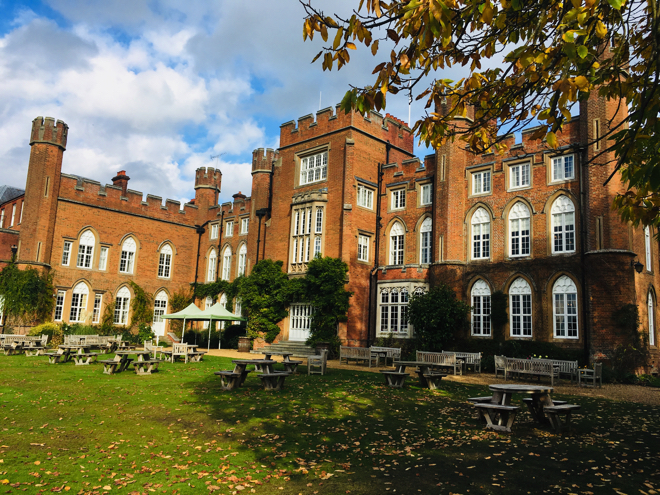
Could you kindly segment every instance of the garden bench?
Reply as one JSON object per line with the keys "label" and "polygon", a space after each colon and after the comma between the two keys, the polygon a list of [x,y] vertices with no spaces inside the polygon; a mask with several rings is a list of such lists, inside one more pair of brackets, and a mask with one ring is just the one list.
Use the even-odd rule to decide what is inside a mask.
{"label": "garden bench", "polygon": [[511,432],[511,427],[514,421],[519,408],[520,407],[507,405],[482,402],[478,402],[473,405],[477,410],[482,411],[487,424],[486,427],[497,431]]}
{"label": "garden bench", "polygon": [[454,354],[457,360],[461,360],[466,371],[470,365],[476,373],[481,373],[481,352],[474,353],[464,352],[446,351],[442,351],[443,354]]}
{"label": "garden bench", "polygon": [[381,355],[384,359],[384,365],[387,366],[387,360],[391,359],[392,361],[401,359],[401,348],[371,346],[370,348],[373,355],[374,354],[377,360],[377,364],[378,366]]}
{"label": "garden bench", "polygon": [[558,378],[561,378],[562,375],[566,375],[570,378],[572,383],[578,379],[577,373],[578,369],[578,360],[574,361],[560,360],[551,359],[531,358],[531,360],[547,361],[551,361],[553,365],[558,371]]}
{"label": "garden bench", "polygon": [[26,356],[39,356],[44,354],[45,349],[46,348],[42,346],[38,346],[34,345],[36,346],[29,346],[24,348],[24,349]]}
{"label": "garden bench", "polygon": [[602,363],[596,363],[593,365],[593,369],[578,369],[578,383],[581,388],[583,382],[588,386],[591,381],[591,386],[595,387],[597,380],[599,384],[599,388],[602,388]]}
{"label": "garden bench", "polygon": [[271,373],[263,373],[259,375],[265,390],[280,390],[284,385],[285,378],[291,374],[288,372],[275,372]]}
{"label": "garden bench", "polygon": [[68,359],[69,353],[62,349],[58,349],[55,353],[48,353],[44,354],[49,358],[49,364],[65,363]]}
{"label": "garden bench", "polygon": [[307,363],[308,375],[315,374],[319,374],[324,375],[326,371],[328,350],[321,350],[321,355],[310,355],[307,359]]}
{"label": "garden bench", "polygon": [[97,360],[98,354],[94,353],[82,353],[78,354],[71,354],[76,366],[77,365],[88,365],[92,362],[94,362]]}
{"label": "garden bench", "polygon": [[373,355],[370,348],[354,347],[344,346],[340,346],[340,364],[345,358],[347,366],[349,364],[349,360],[354,360],[356,364],[360,361],[366,361],[369,363],[369,367],[371,367],[373,360],[376,359],[376,363],[378,363],[378,357]]}
{"label": "garden bench", "polygon": [[97,362],[104,364],[104,368],[103,373],[108,374],[114,374],[125,370],[130,364],[134,360],[131,358],[126,358],[122,359],[123,355],[115,355],[114,359],[110,360],[102,360]]}
{"label": "garden bench", "polygon": [[16,341],[9,344],[4,344],[3,348],[5,355],[13,355],[19,353],[23,350],[23,347],[22,342],[16,342]]}
{"label": "garden bench", "polygon": [[428,388],[432,390],[437,390],[442,378],[447,376],[445,373],[433,372],[424,373],[423,376],[426,380],[428,384]]}
{"label": "garden bench", "polygon": [[462,375],[462,363],[457,358],[455,353],[442,353],[423,351],[416,351],[416,361],[431,363],[437,368],[438,367],[445,368],[453,370],[453,375]]}
{"label": "garden bench", "polygon": [[222,389],[227,391],[232,390],[236,387],[240,386],[241,384],[242,373],[229,370],[224,371],[218,371],[213,374],[220,376]]}
{"label": "garden bench", "polygon": [[386,370],[379,370],[384,376],[386,385],[396,388],[401,388],[405,385],[405,380],[409,375],[409,373]]}
{"label": "garden bench", "polygon": [[[484,403],[491,403],[493,399],[492,396],[485,396],[483,397],[476,397],[468,398],[467,401],[473,404]],[[476,408],[477,412],[479,421],[485,423],[486,419],[482,409]]]}
{"label": "garden bench", "polygon": [[206,354],[206,351],[191,351],[189,352],[188,353],[188,359],[192,362],[198,362],[202,361],[203,356]]}
{"label": "garden bench", "polygon": [[296,373],[298,365],[302,364],[303,361],[293,360],[283,360],[282,363],[284,365],[285,371],[286,371],[290,373]]}
{"label": "garden bench", "polygon": [[550,377],[551,385],[554,385],[554,379],[559,377],[559,369],[554,366],[551,360],[540,360],[536,359],[532,360],[528,359],[510,358],[505,358],[506,363],[504,371],[505,381],[510,374],[517,377],[524,375],[536,376],[539,381],[542,376]]}
{"label": "garden bench", "polygon": [[[553,406],[545,406],[543,410],[551,424],[557,433],[561,433],[563,426],[570,426],[570,420],[573,411],[580,409],[581,405],[567,404],[558,404],[555,401]],[[562,424],[560,416],[565,416],[565,424]]]}
{"label": "garden bench", "polygon": [[149,375],[154,372],[158,371],[158,366],[161,360],[155,359],[151,359],[149,360],[138,360],[133,362],[134,370],[137,375]]}

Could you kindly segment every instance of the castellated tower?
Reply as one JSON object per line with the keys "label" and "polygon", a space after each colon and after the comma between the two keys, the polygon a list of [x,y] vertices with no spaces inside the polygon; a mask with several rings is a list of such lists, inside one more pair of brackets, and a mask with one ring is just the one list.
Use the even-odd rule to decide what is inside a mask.
{"label": "castellated tower", "polygon": [[217,205],[218,198],[221,188],[222,173],[219,169],[215,169],[211,167],[201,167],[196,170],[195,181],[195,204],[200,208],[200,212],[204,211],[209,207]]}
{"label": "castellated tower", "polygon": [[23,222],[20,238],[18,257],[19,261],[49,263],[52,249],[55,221],[61,178],[61,173],[63,154],[66,148],[68,133],[68,126],[62,121],[49,117],[44,118],[40,116],[33,120],[30,141],[31,150],[25,192],[25,203],[23,213]]}
{"label": "castellated tower", "polygon": [[[278,153],[274,150],[269,148],[265,150],[262,147],[253,151],[252,168],[251,213],[252,218],[256,217],[258,210],[262,220],[267,222],[270,217],[270,210],[272,206],[270,200],[272,193],[272,176],[274,163],[279,157]],[[259,253],[258,258],[263,260],[266,245],[265,240],[266,236],[264,230],[269,223],[262,225],[262,222],[255,220],[255,228],[251,229],[250,235],[255,238],[251,243],[250,252],[251,259],[257,259],[256,251],[257,238],[259,241]],[[254,251],[251,249],[254,245]]]}

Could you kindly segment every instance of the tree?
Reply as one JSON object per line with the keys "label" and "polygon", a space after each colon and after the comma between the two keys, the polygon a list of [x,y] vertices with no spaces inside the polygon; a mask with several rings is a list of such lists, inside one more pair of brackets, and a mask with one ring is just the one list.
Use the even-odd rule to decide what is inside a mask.
{"label": "tree", "polygon": [[21,270],[13,263],[8,263],[0,272],[0,294],[7,325],[33,325],[50,319],[55,305],[53,278],[54,273],[45,271],[42,272],[32,268]]}
{"label": "tree", "polygon": [[[557,134],[570,117],[570,106],[587,99],[593,91],[607,99],[619,101],[622,119],[602,124],[600,152],[592,159],[596,164],[613,159],[628,191],[614,199],[621,217],[636,224],[660,224],[660,10],[656,0],[541,0],[530,2],[519,0],[389,0],[360,0],[357,10],[350,16],[328,15],[312,6],[310,0],[300,0],[306,12],[303,29],[304,40],[319,33],[324,40],[333,39],[314,59],[322,58],[323,69],[341,68],[351,61],[349,52],[362,42],[377,57],[381,51],[379,44],[385,40],[393,45],[374,68],[375,81],[370,87],[351,87],[340,105],[346,111],[354,109],[362,113],[385,108],[387,96],[404,91],[412,98],[425,99],[427,113],[414,124],[413,130],[427,146],[439,147],[448,140],[460,139],[476,153],[505,150],[505,144],[496,136],[498,127],[514,132],[530,125],[535,119],[542,124],[531,137],[546,140],[550,147],[557,147]],[[457,81],[434,77],[436,71],[455,66],[468,67],[468,75]],[[474,110],[474,118],[456,127],[455,118],[467,115],[469,106]],[[448,104],[443,115],[435,111],[445,100]]]}
{"label": "tree", "polygon": [[314,308],[310,325],[310,336],[307,341],[307,345],[314,345],[318,342],[329,342],[336,347],[339,343],[337,332],[339,322],[346,322],[349,306],[349,302],[352,292],[346,290],[348,268],[347,264],[338,258],[324,257],[317,257],[309,262],[306,277],[302,279],[299,287],[300,295],[304,301],[309,302]]}
{"label": "tree", "polygon": [[414,294],[410,297],[408,309],[410,322],[413,326],[418,344],[418,349],[439,352],[452,341],[456,332],[461,330],[466,321],[470,307],[456,298],[454,291],[447,284],[440,284],[439,286],[431,288],[429,292],[421,294]]}

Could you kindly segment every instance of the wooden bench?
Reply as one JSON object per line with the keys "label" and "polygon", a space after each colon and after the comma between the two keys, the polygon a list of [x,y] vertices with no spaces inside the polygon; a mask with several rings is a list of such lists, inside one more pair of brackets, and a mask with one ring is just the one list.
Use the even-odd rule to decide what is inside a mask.
{"label": "wooden bench", "polygon": [[578,379],[577,373],[578,371],[578,361],[571,361],[563,360],[549,359],[531,358],[531,360],[547,361],[551,361],[553,365],[558,371],[558,378],[562,378],[562,375],[567,376],[571,379],[571,384]]}
{"label": "wooden bench", "polygon": [[38,345],[32,345],[34,346],[30,346],[24,347],[25,355],[31,357],[43,355],[45,350],[45,347]]}
{"label": "wooden bench", "polygon": [[410,374],[403,372],[399,372],[387,370],[379,370],[384,376],[386,385],[396,388],[401,388],[405,385],[405,380]]}
{"label": "wooden bench", "polygon": [[428,388],[431,390],[437,390],[442,379],[447,376],[446,374],[437,372],[430,372],[422,375],[428,384]]}
{"label": "wooden bench", "polygon": [[189,352],[188,353],[188,357],[189,361],[194,362],[201,362],[203,357],[207,352],[205,351],[191,351]]}
{"label": "wooden bench", "polygon": [[272,373],[263,373],[259,375],[265,390],[281,390],[284,385],[285,378],[291,374],[288,372],[276,372]]}
{"label": "wooden bench", "polygon": [[[562,427],[564,426],[569,427],[572,412],[581,408],[581,405],[567,404],[558,404],[555,401],[553,406],[544,406],[544,412],[553,427],[558,434],[562,432]],[[565,416],[565,424],[562,424],[560,416]]]}
{"label": "wooden bench", "polygon": [[96,361],[98,357],[98,353],[82,353],[80,354],[71,354],[76,366],[77,365],[88,365],[92,362]]}
{"label": "wooden bench", "polygon": [[349,364],[349,360],[354,360],[356,364],[360,361],[364,361],[368,362],[370,368],[374,360],[378,363],[378,356],[373,356],[370,348],[354,347],[344,346],[340,346],[340,365],[345,358],[347,366]]}
{"label": "wooden bench", "polygon": [[416,361],[428,363],[432,364],[436,367],[445,368],[449,370],[452,370],[454,375],[462,375],[462,363],[457,358],[455,353],[442,353],[423,351],[416,351]]}
{"label": "wooden bench", "polygon": [[384,355],[384,365],[387,366],[387,360],[391,359],[392,361],[401,359],[401,348],[382,347],[374,346],[370,347],[372,353],[374,353],[377,360],[377,366],[379,363],[380,355]]}
{"label": "wooden bench", "polygon": [[473,405],[478,410],[482,411],[487,424],[486,427],[497,431],[511,432],[511,427],[514,421],[519,408],[516,406],[512,406],[482,402],[478,402]]}
{"label": "wooden bench", "polygon": [[135,361],[133,362],[134,370],[137,375],[149,375],[153,373],[158,371],[158,366],[162,360],[154,359],[149,359],[151,360]]}
{"label": "wooden bench", "polygon": [[242,374],[231,370],[224,371],[218,371],[213,374],[220,376],[222,389],[228,391],[240,386]]}
{"label": "wooden bench", "polygon": [[442,351],[443,354],[455,354],[457,359],[462,361],[465,369],[467,372],[467,368],[471,366],[476,373],[481,373],[481,352],[473,353],[464,352],[446,351]]}
{"label": "wooden bench", "polygon": [[[493,398],[490,396],[485,396],[483,397],[476,397],[468,398],[467,401],[473,404],[484,403],[491,403]],[[486,423],[486,419],[482,409],[477,408],[478,420],[482,422],[482,423]]]}
{"label": "wooden bench", "polygon": [[54,353],[46,353],[45,356],[47,356],[50,364],[64,363],[68,360],[69,353],[68,353],[61,349],[58,349],[58,351]]}
{"label": "wooden bench", "polygon": [[506,357],[505,359],[506,363],[504,372],[505,382],[509,376],[512,375],[516,377],[520,377],[524,375],[535,376],[537,377],[539,381],[542,376],[550,377],[551,385],[554,385],[554,379],[559,377],[559,369],[554,366],[551,360],[547,360],[510,358]]}
{"label": "wooden bench", "polygon": [[13,343],[3,345],[3,348],[5,355],[12,355],[17,354],[23,351],[23,343],[21,342],[11,342]]}
{"label": "wooden bench", "polygon": [[282,363],[284,365],[285,371],[289,372],[290,373],[296,373],[298,365],[302,364],[303,361],[293,360],[283,360]]}
{"label": "wooden bench", "polygon": [[129,358],[122,362],[121,356],[116,355],[114,359],[110,360],[102,360],[97,362],[104,364],[104,368],[103,373],[111,375],[125,370],[130,364],[133,360],[133,358]]}

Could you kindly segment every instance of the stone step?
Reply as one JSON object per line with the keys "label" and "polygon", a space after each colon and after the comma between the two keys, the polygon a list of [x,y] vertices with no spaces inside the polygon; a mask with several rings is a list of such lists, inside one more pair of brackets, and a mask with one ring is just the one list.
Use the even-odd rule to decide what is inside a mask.
{"label": "stone step", "polygon": [[284,341],[264,347],[258,350],[250,351],[253,353],[258,354],[262,354],[268,350],[275,352],[288,352],[293,353],[293,357],[304,357],[315,354],[315,350],[302,342],[290,342]]}

